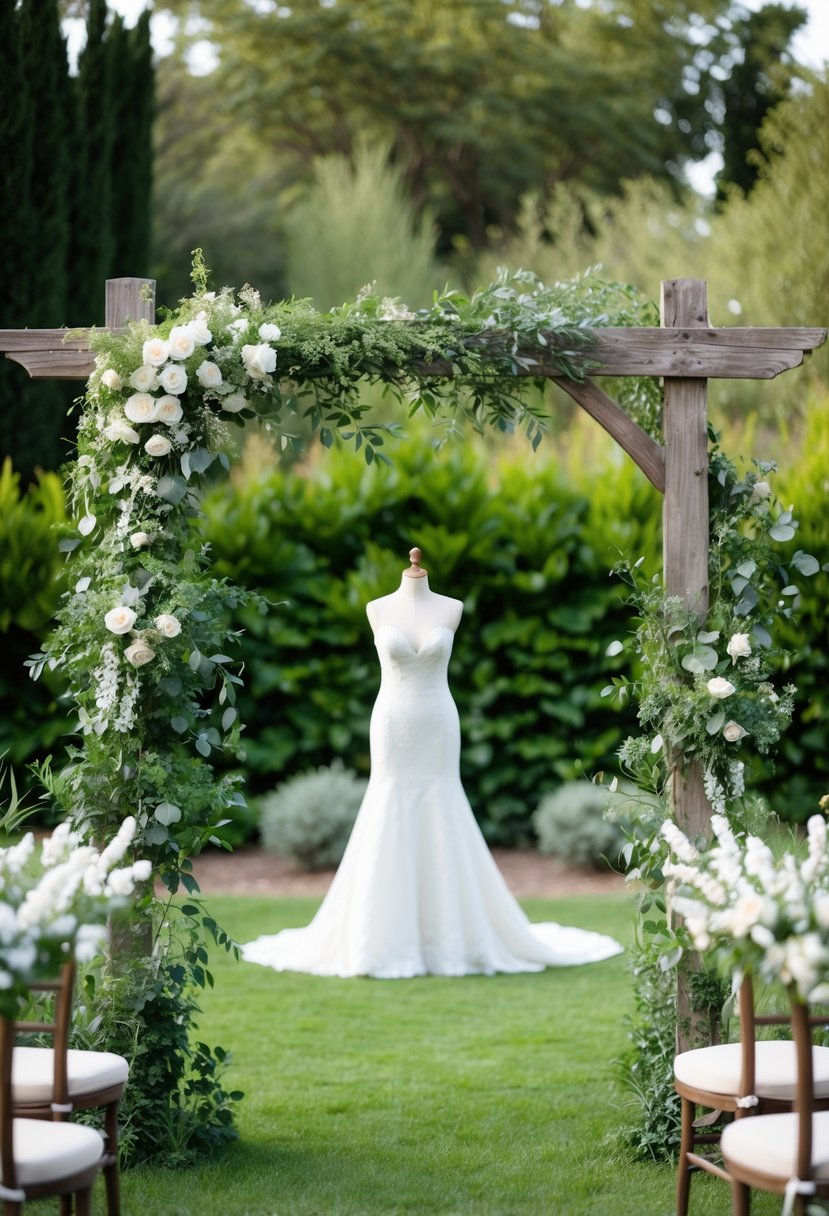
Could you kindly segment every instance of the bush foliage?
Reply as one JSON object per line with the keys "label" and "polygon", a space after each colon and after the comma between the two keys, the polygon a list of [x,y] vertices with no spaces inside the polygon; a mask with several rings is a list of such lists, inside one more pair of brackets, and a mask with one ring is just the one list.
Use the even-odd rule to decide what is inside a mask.
{"label": "bush foliage", "polygon": [[[604,655],[608,643],[629,633],[634,624],[608,571],[621,553],[644,557],[648,569],[659,570],[661,500],[620,452],[596,444],[592,430],[570,425],[566,443],[548,438],[535,454],[524,443],[494,451],[483,444],[451,443],[437,453],[423,432],[390,451],[394,465],[367,467],[347,451],[331,450],[299,470],[276,467],[271,455],[252,443],[236,474],[206,496],[205,539],[213,546],[218,573],[264,593],[273,604],[266,616],[243,608],[235,621],[246,665],[244,767],[254,794],[337,759],[364,777],[369,769],[368,724],[380,677],[364,605],[397,585],[411,545],[421,546],[433,589],[464,599],[466,613],[456,638],[450,676],[463,727],[462,777],[489,841],[516,844],[532,839],[530,816],[543,797],[565,781],[617,767],[615,751],[633,727],[632,710],[618,710],[600,699],[600,689],[620,667]],[[22,659],[39,645],[38,635],[18,628],[15,604],[45,603],[44,623],[59,593],[53,579],[62,566],[48,528],[63,512],[55,482],[48,491],[49,511],[35,494],[12,494],[5,475],[0,547],[16,577],[3,580],[2,611],[13,615],[3,671],[5,714],[3,741],[15,766],[53,749],[68,724],[53,696],[33,720],[31,697],[21,702]],[[790,673],[798,688],[794,724],[783,740],[776,766],[758,769],[753,778],[784,818],[805,819],[829,781],[824,744],[829,709],[825,602],[829,593],[829,570],[804,582],[797,631],[779,641],[795,650]],[[782,500],[794,502],[801,525],[792,544],[829,560],[829,521],[825,509],[829,435],[829,396],[814,396],[800,455],[783,456],[774,482]],[[29,538],[22,550],[40,555],[28,567],[11,553],[12,535]]]}
{"label": "bush foliage", "polygon": [[297,775],[260,800],[260,832],[264,847],[280,855],[294,858],[304,869],[315,870],[338,865],[344,852],[365,791],[367,782],[344,768],[339,761],[328,767]]}

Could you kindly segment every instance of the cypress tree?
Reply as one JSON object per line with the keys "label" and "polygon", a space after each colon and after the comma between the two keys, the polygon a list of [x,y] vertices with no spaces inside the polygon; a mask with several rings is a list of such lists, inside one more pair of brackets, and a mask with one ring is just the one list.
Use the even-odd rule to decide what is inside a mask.
{"label": "cypress tree", "polygon": [[[52,327],[69,323],[67,257],[69,242],[69,174],[70,170],[69,75],[65,40],[62,33],[56,0],[23,0],[17,14],[16,30],[21,69],[27,86],[25,115],[29,137],[21,142],[21,158],[15,171],[16,175],[28,164],[29,185],[21,235],[27,261],[24,283],[25,290],[17,299],[23,314],[8,323],[33,327]],[[32,383],[16,376],[15,399],[11,407],[13,418],[6,418],[5,450],[11,453],[19,471],[28,479],[36,467],[55,468],[68,454],[66,408],[74,392],[55,382]]]}
{"label": "cypress tree", "polygon": [[[30,185],[32,150],[29,92],[21,52],[19,27],[20,19],[15,0],[0,0],[0,162],[3,166],[3,188],[0,192],[0,227],[4,240],[4,265],[0,283],[0,328],[13,328],[26,325],[29,296],[29,258],[35,239],[30,206]],[[0,456],[14,450],[19,421],[16,415],[21,392],[26,386],[26,372],[4,359],[0,359]]]}
{"label": "cypress tree", "polygon": [[113,21],[108,40],[115,84],[114,103],[115,134],[112,152],[112,178],[113,250],[111,276],[145,276],[149,273],[151,237],[152,149],[152,128],[154,113],[154,70],[150,31],[150,11],[144,9],[135,27],[126,30],[119,16]]}
{"label": "cypress tree", "polygon": [[107,42],[107,0],[90,0],[87,15],[87,41],[78,61],[78,74],[73,82],[75,98],[75,155],[73,168],[72,217],[69,262],[73,282],[72,295],[72,324],[98,324],[104,321],[104,281],[110,275],[113,257],[112,190],[112,150],[115,137],[112,63]]}

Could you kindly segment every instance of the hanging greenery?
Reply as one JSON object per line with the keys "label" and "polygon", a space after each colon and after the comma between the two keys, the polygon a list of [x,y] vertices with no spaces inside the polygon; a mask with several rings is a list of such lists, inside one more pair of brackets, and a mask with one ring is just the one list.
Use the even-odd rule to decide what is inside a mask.
{"label": "hanging greenery", "polygon": [[40,774],[67,821],[97,841],[109,841],[129,815],[137,819],[136,844],[168,894],[163,900],[148,891],[139,910],[132,942],[122,941],[104,974],[86,977],[87,993],[100,1012],[99,1032],[106,1045],[135,1061],[125,1107],[125,1146],[132,1159],[184,1156],[216,1147],[234,1134],[231,1111],[238,1094],[226,1093],[221,1080],[225,1051],[190,1044],[187,1032],[199,1012],[194,993],[212,981],[204,938],[235,949],[199,900],[190,862],[243,799],[238,778],[213,772],[214,753],[236,751],[242,729],[235,703],[241,675],[226,621],[241,602],[271,611],[263,600],[211,575],[210,556],[193,537],[201,486],[216,465],[228,468],[235,426],[256,418],[274,429],[284,444],[299,445],[310,424],[326,445],[340,435],[371,461],[386,458],[381,448],[393,428],[368,419],[363,386],[379,382],[414,411],[465,419],[477,428],[523,428],[535,446],[545,430],[543,403],[532,378],[548,373],[582,379],[590,367],[589,330],[596,325],[641,323],[653,310],[639,304],[633,291],[586,277],[548,289],[531,274],[507,275],[469,298],[447,291],[422,313],[363,291],[355,302],[321,315],[305,300],[265,306],[255,290],[209,292],[203,260],[195,255],[195,294],[157,324],[135,323],[122,332],[93,335],[96,364],[84,398],[78,432],[78,456],[67,477],[71,524],[64,528],[59,547],[70,557],[68,587],[49,643],[29,661],[34,679],[47,667],[61,670],[77,712],[78,742],[70,747],[65,768]]}

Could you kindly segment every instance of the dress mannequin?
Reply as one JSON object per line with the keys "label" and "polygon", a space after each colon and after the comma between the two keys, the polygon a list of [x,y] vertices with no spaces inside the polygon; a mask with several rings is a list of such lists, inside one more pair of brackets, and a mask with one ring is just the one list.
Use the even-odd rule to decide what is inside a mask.
{"label": "dress mannequin", "polygon": [[427,571],[420,566],[422,554],[420,549],[414,547],[409,554],[411,566],[403,572],[399,588],[390,594],[370,602],[365,610],[374,633],[386,626],[397,629],[406,639],[414,650],[420,650],[426,640],[436,628],[445,627],[454,633],[459,625],[463,609],[462,601],[435,593],[430,590]]}
{"label": "dress mannequin", "polygon": [[453,976],[542,970],[545,966],[568,966],[607,959],[620,951],[620,945],[608,937],[555,923],[531,924],[509,891],[488,850],[463,789],[459,769],[460,734],[458,714],[447,683],[447,670],[463,602],[431,592],[419,549],[412,549],[399,589],[366,605],[381,666],[381,684],[370,720],[371,777],[343,859],[326,896],[311,925],[261,937],[242,946],[245,960],[276,969],[342,977],[363,976],[391,979],[429,974]]}

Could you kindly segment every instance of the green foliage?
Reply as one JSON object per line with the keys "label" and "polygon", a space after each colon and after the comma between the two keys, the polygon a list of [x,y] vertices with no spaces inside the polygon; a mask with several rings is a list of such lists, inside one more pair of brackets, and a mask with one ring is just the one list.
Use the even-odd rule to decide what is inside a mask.
{"label": "green foliage", "polygon": [[817,558],[799,548],[785,561],[775,546],[794,539],[798,525],[791,508],[784,510],[765,479],[775,468],[766,463],[741,475],[735,464],[714,446],[709,465],[711,547],[709,561],[710,602],[705,617],[678,597],[665,597],[659,576],[649,579],[640,572],[641,560],[621,563],[616,570],[631,587],[630,600],[640,621],[633,641],[643,674],[634,685],[622,678],[605,687],[603,695],[636,698],[643,733],[626,741],[620,753],[623,764],[634,775],[659,755],[665,773],[676,763],[701,763],[707,797],[715,810],[725,815],[746,790],[746,764],[773,751],[792,716],[796,687],[787,683],[778,694],[773,684],[786,658],[774,638],[781,625],[795,620],[799,584],[819,571]]}
{"label": "green foliage", "polygon": [[612,796],[599,785],[583,780],[565,783],[542,799],[532,816],[532,824],[538,837],[538,848],[541,853],[553,855],[570,864],[603,868],[609,863],[616,869],[625,838],[624,833],[618,823],[604,817],[605,807]]}
{"label": "green foliage", "polygon": [[200,1010],[196,992],[214,979],[206,967],[207,951],[190,928],[181,920],[176,928],[185,935],[184,950],[164,950],[157,958],[133,957],[129,966],[87,969],[79,986],[83,1003],[80,1024],[73,1029],[72,1046],[117,1052],[130,1060],[130,1081],[119,1111],[121,1152],[126,1165],[151,1160],[159,1167],[178,1168],[189,1166],[200,1157],[212,1155],[237,1138],[232,1109],[243,1093],[225,1089],[224,1076],[230,1058],[223,1048],[192,1040]]}
{"label": "green foliage", "polygon": [[[24,491],[8,457],[0,469],[0,636],[3,641],[0,668],[0,752],[8,751],[10,762],[21,772],[27,762],[45,754],[68,729],[65,713],[55,701],[63,684],[50,673],[40,685],[34,686],[26,679],[25,661],[53,617],[65,582],[62,557],[58,551],[54,526],[65,522],[66,514],[62,484],[54,473],[44,473]],[[27,690],[21,697],[21,683]]]}
{"label": "green foliage", "polygon": [[338,865],[347,844],[367,783],[336,762],[329,767],[296,775],[260,800],[260,832],[264,847],[280,855],[294,858],[304,869],[315,870]]}
{"label": "green foliage", "polygon": [[341,155],[331,155],[315,161],[312,183],[307,193],[286,215],[286,274],[289,293],[311,298],[324,310],[353,297],[370,281],[373,293],[383,297],[401,297],[417,308],[428,304],[440,275],[434,259],[435,233],[427,220],[419,219],[404,189],[402,170],[390,163],[386,146],[364,142],[357,144],[352,161]]}

